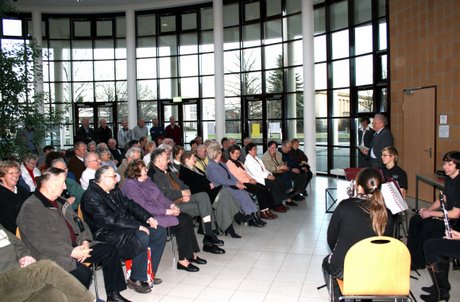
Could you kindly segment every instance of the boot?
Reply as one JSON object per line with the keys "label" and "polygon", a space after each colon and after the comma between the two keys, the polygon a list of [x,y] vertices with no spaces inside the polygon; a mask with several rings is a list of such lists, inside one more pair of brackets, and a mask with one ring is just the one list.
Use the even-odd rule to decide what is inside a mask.
{"label": "boot", "polygon": [[427,265],[430,276],[433,282],[433,289],[435,290],[427,295],[421,295],[420,297],[423,301],[428,302],[448,301],[450,297],[449,295],[450,285],[448,279],[448,274],[450,263],[449,261],[441,261]]}
{"label": "boot", "polygon": [[211,222],[208,222],[204,223],[204,231],[205,235],[203,240],[203,244],[206,245],[213,245],[222,246],[224,245],[224,241],[218,239],[216,235],[212,230],[212,226]]}
{"label": "boot", "polygon": [[225,231],[225,235],[229,234],[232,238],[241,238],[241,236],[236,233],[232,224],[230,224],[228,228]]}

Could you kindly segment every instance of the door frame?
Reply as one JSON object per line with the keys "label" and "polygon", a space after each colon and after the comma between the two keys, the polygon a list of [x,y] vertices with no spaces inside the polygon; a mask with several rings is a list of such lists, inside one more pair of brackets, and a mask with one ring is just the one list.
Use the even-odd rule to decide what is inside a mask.
{"label": "door frame", "polygon": [[201,120],[202,122],[201,109],[201,100],[193,98],[195,99],[184,99],[180,102],[175,102],[171,99],[165,99],[159,100],[159,113],[158,115],[159,125],[162,125],[165,129],[165,125],[169,122],[169,115],[167,118],[165,115],[165,109],[164,111],[165,106],[171,106],[178,105],[178,116],[176,117],[176,121],[181,128],[182,132],[182,136],[184,146],[189,143],[185,141],[184,118],[183,111],[184,105],[191,104],[197,104],[197,120],[196,118],[197,126],[197,135],[202,136],[202,125]]}
{"label": "door frame", "polygon": [[74,144],[75,142],[75,137],[77,129],[80,127],[80,122],[79,109],[84,108],[91,108],[93,111],[93,120],[92,125],[90,122],[90,127],[96,130],[98,126],[99,118],[98,107],[108,107],[112,108],[112,116],[113,118],[112,123],[107,123],[111,128],[116,139],[116,135],[118,132],[118,119],[117,102],[75,102],[73,105],[74,121],[75,121],[73,129],[74,137]]}

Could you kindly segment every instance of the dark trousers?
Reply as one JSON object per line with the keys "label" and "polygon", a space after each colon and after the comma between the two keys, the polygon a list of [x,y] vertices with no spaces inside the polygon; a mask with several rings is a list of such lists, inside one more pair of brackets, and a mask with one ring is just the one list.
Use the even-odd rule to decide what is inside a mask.
{"label": "dark trousers", "polygon": [[290,197],[289,196],[286,192],[284,184],[282,179],[276,176],[274,180],[266,179],[265,180],[265,185],[270,192],[272,197],[274,201],[275,206],[279,205],[284,201],[282,200],[286,200]]}
{"label": "dark trousers", "polygon": [[445,261],[449,258],[456,258],[456,259],[460,258],[460,240],[453,240],[438,238],[433,239],[426,240],[423,246],[424,253],[425,255],[426,263],[435,263],[441,261]]}
{"label": "dark trousers", "polygon": [[144,247],[145,245],[145,251],[136,256],[132,260],[132,266],[131,277],[136,280],[143,281],[147,281],[147,275],[148,247],[150,247],[151,255],[151,263],[153,272],[156,274],[159,265],[166,241],[166,230],[161,227],[157,227],[157,229],[149,228],[149,235],[142,231],[136,231],[136,234],[141,242]]}
{"label": "dark trousers", "polygon": [[[126,289],[124,274],[121,265],[121,260],[117,250],[113,245],[106,243],[98,243],[91,247],[92,251],[91,256],[85,260],[85,262],[94,263],[98,263],[102,265],[105,287],[107,293],[120,292]],[[77,268],[69,272],[87,288],[90,286],[92,278],[92,269],[77,261]]]}
{"label": "dark trousers", "polygon": [[410,252],[411,256],[412,266],[416,267],[421,266],[425,264],[425,258],[423,248],[424,242],[428,240],[434,238],[443,238],[445,231],[444,224],[442,220],[434,219],[430,218],[424,219],[419,215],[415,215],[410,220],[408,233],[407,246]]}
{"label": "dark trousers", "polygon": [[179,221],[178,225],[170,227],[171,233],[175,235],[178,247],[179,256],[179,260],[181,260],[193,258],[193,254],[200,251],[194,231],[192,218],[189,214],[182,213],[177,217]]}
{"label": "dark trousers", "polygon": [[254,184],[250,183],[243,183],[246,187],[246,191],[252,194],[256,195],[260,210],[263,210],[274,207],[274,202],[272,196],[264,185],[258,183]]}
{"label": "dark trousers", "polygon": [[312,178],[312,172],[308,171],[310,172],[301,172],[300,174],[292,173],[291,171],[291,175],[294,185],[294,191],[300,193],[304,194],[306,192],[306,188],[308,184]]}
{"label": "dark trousers", "polygon": [[340,279],[343,280],[343,267],[342,267],[329,263],[329,259],[330,255],[327,255],[323,260],[322,266],[324,279],[328,289],[331,296],[331,301],[339,301],[339,297],[341,296],[341,292],[336,279]]}

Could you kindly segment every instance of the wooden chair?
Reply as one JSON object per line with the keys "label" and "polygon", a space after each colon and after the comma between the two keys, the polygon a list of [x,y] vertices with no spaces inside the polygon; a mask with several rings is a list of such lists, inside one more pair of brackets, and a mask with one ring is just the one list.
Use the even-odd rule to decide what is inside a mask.
{"label": "wooden chair", "polygon": [[411,261],[410,254],[406,246],[400,241],[391,237],[377,236],[364,239],[352,246],[346,255],[344,266],[344,280],[337,280],[342,294],[338,301],[360,299],[389,299],[401,301],[413,301],[410,297],[410,265]]}

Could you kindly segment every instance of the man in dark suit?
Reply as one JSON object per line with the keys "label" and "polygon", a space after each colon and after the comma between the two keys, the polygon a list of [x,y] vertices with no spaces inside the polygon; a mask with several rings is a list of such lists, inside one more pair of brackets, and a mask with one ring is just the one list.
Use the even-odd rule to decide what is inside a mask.
{"label": "man in dark suit", "polygon": [[82,119],[81,124],[83,125],[77,129],[76,134],[76,140],[74,141],[81,141],[87,144],[91,141],[94,141],[96,138],[94,129],[90,127],[90,123],[89,118],[86,117]]}
{"label": "man in dark suit", "polygon": [[365,150],[363,154],[366,154],[370,161],[371,167],[375,168],[379,168],[383,166],[383,163],[381,159],[381,150],[386,147],[390,146],[394,146],[394,142],[392,133],[386,128],[387,124],[387,120],[385,116],[381,114],[375,114],[372,125],[375,132],[374,137],[370,145],[369,150]]}
{"label": "man in dark suit", "polygon": [[359,148],[358,149],[359,153],[358,160],[358,167],[362,168],[369,167],[370,167],[370,161],[362,151],[366,149],[364,148],[369,148],[373,139],[375,131],[369,126],[370,122],[370,121],[369,117],[362,117],[360,120],[361,126],[358,131],[358,144]]}

